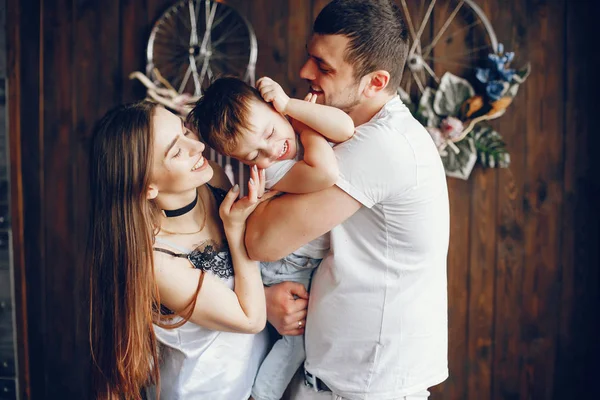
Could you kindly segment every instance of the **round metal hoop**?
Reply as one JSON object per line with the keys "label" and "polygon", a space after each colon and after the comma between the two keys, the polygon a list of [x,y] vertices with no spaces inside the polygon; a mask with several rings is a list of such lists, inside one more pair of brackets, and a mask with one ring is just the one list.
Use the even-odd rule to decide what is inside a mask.
{"label": "round metal hoop", "polygon": [[254,85],[256,60],[258,51],[255,33],[247,19],[230,6],[213,0],[181,0],[166,11],[155,24],[151,32],[147,48],[147,61],[146,74],[157,83],[174,88],[179,93],[188,93],[199,96],[212,79],[220,75],[235,75]]}
{"label": "round metal hoop", "polygon": [[[471,61],[470,55],[483,50],[490,52],[497,53],[499,49],[497,38],[494,29],[482,9],[472,0],[456,0],[453,5],[454,7],[437,32],[432,33],[433,37],[430,44],[422,46],[422,37],[426,26],[431,20],[436,3],[445,3],[446,11],[450,11],[451,0],[430,0],[419,27],[414,25],[407,5],[406,0],[400,0],[408,27],[411,41],[405,69],[405,75],[410,75],[403,80],[403,89],[410,94],[411,83],[415,83],[419,91],[423,93],[427,84],[427,80],[432,79],[439,84],[441,75],[447,71],[439,72],[450,64],[465,65],[445,58],[437,58],[432,56],[435,47],[443,39],[450,41],[454,35],[468,29],[475,29],[481,24],[486,39],[478,38],[484,41],[485,45],[457,55],[467,57]],[[475,21],[449,35],[448,29],[455,20],[455,16],[466,11]]]}

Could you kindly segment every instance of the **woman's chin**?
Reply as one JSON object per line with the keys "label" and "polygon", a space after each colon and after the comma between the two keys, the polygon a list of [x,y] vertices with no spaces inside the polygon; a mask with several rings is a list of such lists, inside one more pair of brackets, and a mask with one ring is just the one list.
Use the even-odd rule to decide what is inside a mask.
{"label": "woman's chin", "polygon": [[207,163],[208,165],[201,171],[197,172],[201,175],[199,176],[198,177],[198,183],[197,187],[203,185],[207,183],[212,179],[214,175],[214,171],[212,166],[211,165]]}

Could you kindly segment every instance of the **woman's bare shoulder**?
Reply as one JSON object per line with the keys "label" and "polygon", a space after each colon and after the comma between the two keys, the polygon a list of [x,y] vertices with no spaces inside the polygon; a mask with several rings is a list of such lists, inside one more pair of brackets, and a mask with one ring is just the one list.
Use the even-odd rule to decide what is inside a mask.
{"label": "woman's bare shoulder", "polygon": [[[157,250],[157,246],[153,249],[154,267],[155,273],[157,273],[157,277],[161,276],[174,268],[178,269],[181,268],[186,268],[190,262],[186,258],[178,257],[160,250],[168,250],[164,249]],[[176,254],[176,251],[172,251],[173,254]]]}

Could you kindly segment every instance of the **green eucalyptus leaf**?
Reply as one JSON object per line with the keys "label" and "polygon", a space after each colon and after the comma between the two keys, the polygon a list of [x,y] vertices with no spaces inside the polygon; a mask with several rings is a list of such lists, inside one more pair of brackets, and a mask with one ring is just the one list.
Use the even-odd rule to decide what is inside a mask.
{"label": "green eucalyptus leaf", "polygon": [[478,159],[482,166],[489,168],[507,168],[510,164],[510,155],[508,151],[501,135],[488,125],[482,124],[478,124],[470,134],[474,141]]}
{"label": "green eucalyptus leaf", "polygon": [[449,146],[445,148],[441,155],[443,164],[444,165],[447,176],[467,180],[477,160],[477,156],[474,144],[472,138],[468,137],[467,138],[454,144],[457,148],[458,152],[453,148]]}
{"label": "green eucalyptus leaf", "polygon": [[435,96],[433,104],[433,108],[437,115],[444,116],[454,116],[458,115],[461,105],[468,99],[474,96],[475,92],[470,83],[464,79],[447,72],[443,76]]}
{"label": "green eucalyptus leaf", "polygon": [[433,107],[433,103],[436,92],[433,88],[427,87],[423,93],[420,99],[418,107],[416,113],[416,117],[424,126],[435,127],[439,126],[441,120],[440,116],[436,114]]}
{"label": "green eucalyptus leaf", "polygon": [[524,67],[517,71],[513,76],[512,81],[515,83],[522,83],[526,80],[529,75],[531,71],[531,64],[527,63]]}

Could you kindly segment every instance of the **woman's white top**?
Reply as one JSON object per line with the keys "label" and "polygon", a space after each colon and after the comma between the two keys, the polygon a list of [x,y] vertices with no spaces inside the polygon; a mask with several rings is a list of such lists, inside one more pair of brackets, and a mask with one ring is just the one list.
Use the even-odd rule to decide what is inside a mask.
{"label": "woman's white top", "polygon": [[[256,334],[247,334],[216,331],[200,327],[190,321],[175,329],[164,329],[154,325],[154,329],[159,342],[160,384],[160,398],[166,400],[189,399],[224,400],[245,400],[249,398],[256,374],[267,352],[268,346],[268,334],[266,330]],[[170,247],[183,252],[175,255],[188,258],[195,267],[216,275],[232,290],[234,286],[233,270],[228,251],[215,251],[210,245],[200,252],[196,250],[190,252],[162,239],[157,238],[156,242],[166,244]],[[149,387],[147,391],[148,399],[156,399],[156,387]]]}

